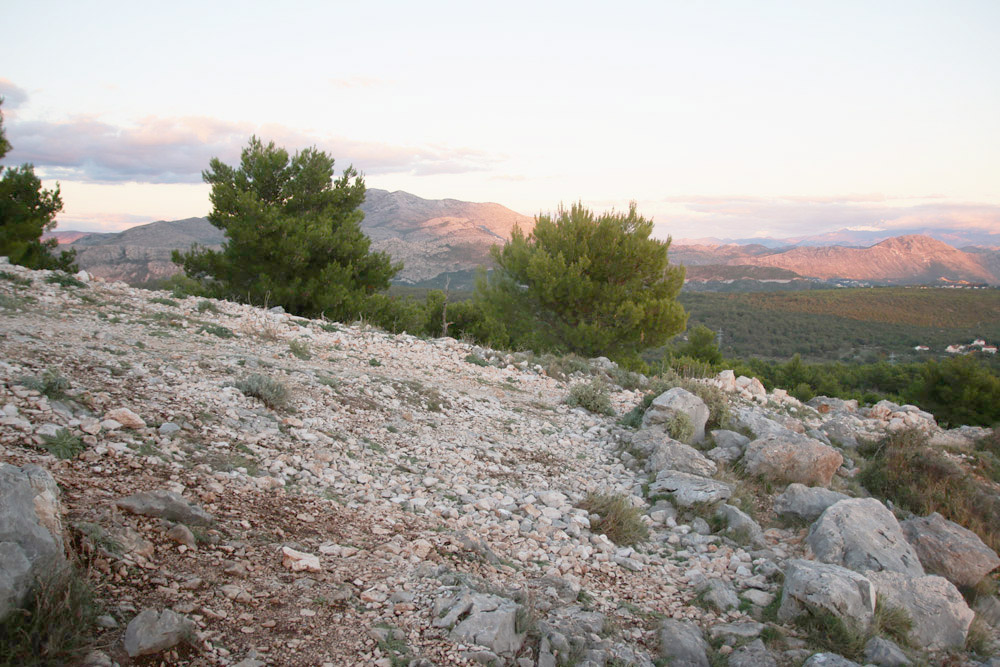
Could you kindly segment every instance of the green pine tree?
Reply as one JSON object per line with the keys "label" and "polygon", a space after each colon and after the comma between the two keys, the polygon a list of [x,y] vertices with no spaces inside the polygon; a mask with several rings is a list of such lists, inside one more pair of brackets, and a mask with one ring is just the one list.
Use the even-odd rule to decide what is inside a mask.
{"label": "green pine tree", "polygon": [[373,293],[388,288],[389,281],[402,267],[385,254],[370,252],[370,241],[360,228],[365,190],[363,179],[349,166],[336,181],[333,177],[334,158],[312,147],[289,156],[287,151],[253,137],[242,153],[240,165],[235,169],[214,158],[202,178],[212,186],[210,223],[224,231],[227,239],[221,251],[197,248],[185,253],[174,252],[174,259],[189,276],[202,282],[210,295],[264,305],[281,305],[290,313],[313,316],[322,314],[333,319],[349,320],[364,312]]}
{"label": "green pine tree", "polygon": [[540,215],[532,232],[526,236],[516,228],[508,245],[492,248],[496,269],[488,280],[481,280],[477,288],[477,301],[493,321],[504,323],[512,345],[542,351],[568,351],[590,357],[604,355],[628,364],[639,364],[638,353],[644,348],[660,346],[685,327],[686,314],[676,299],[683,283],[684,268],[668,265],[669,242],[650,238],[653,222],[639,216],[633,203],[627,213],[595,214],[578,203],[567,210],[561,208],[554,216]]}

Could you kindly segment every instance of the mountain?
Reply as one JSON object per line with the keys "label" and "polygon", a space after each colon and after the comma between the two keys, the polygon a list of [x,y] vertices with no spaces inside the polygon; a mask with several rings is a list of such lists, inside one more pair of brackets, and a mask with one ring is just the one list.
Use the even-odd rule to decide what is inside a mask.
{"label": "mountain", "polygon": [[780,252],[743,258],[739,263],[788,269],[805,276],[823,279],[844,279],[896,283],[925,283],[962,281],[966,282],[999,284],[1000,278],[988,268],[980,255],[964,252],[928,236],[910,235],[891,238],[868,248],[857,248],[841,246],[815,247],[797,247]]}
{"label": "mountain", "polygon": [[[372,240],[372,249],[387,252],[396,260],[404,262],[404,269],[397,278],[403,282],[415,282],[433,278],[444,272],[466,271],[490,262],[489,247],[508,240],[515,224],[527,232],[533,228],[534,220],[495,203],[474,203],[451,199],[427,200],[408,193],[369,189],[362,209],[366,215],[361,228]],[[78,236],[69,246],[77,250],[79,265],[93,274],[108,280],[119,280],[135,284],[168,277],[179,270],[170,260],[173,249],[187,250],[194,244],[218,249],[224,240],[224,235],[203,217],[175,221],[160,221],[138,226],[113,234],[88,234],[70,231],[59,232],[57,238]]]}

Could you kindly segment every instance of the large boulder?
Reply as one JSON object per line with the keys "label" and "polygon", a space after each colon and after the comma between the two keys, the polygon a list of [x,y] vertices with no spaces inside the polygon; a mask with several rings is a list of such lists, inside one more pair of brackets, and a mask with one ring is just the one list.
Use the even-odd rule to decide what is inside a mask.
{"label": "large boulder", "polygon": [[674,387],[655,398],[644,415],[642,425],[646,427],[666,423],[678,414],[686,415],[694,428],[694,432],[691,438],[691,442],[699,442],[705,438],[705,426],[709,417],[709,409],[701,398],[690,392],[680,387]]}
{"label": "large boulder", "polygon": [[947,519],[935,512],[928,516],[912,518],[902,522],[901,527],[906,538],[915,549],[925,571],[942,576],[958,586],[974,586],[986,575],[1000,566],[1000,557],[973,532]]}
{"label": "large boulder", "polygon": [[503,597],[464,590],[453,596],[439,599],[435,605],[435,627],[452,628],[451,636],[454,640],[486,646],[499,655],[514,655],[521,648],[526,635],[517,631],[517,623],[518,605],[511,600]]}
{"label": "large boulder", "polygon": [[708,459],[697,450],[690,446],[669,438],[665,434],[652,448],[647,460],[646,467],[648,472],[657,473],[664,470],[675,470],[707,477],[714,475],[717,471],[716,463]]}
{"label": "large boulder", "polygon": [[751,544],[757,546],[765,545],[764,533],[760,525],[751,517],[738,508],[728,504],[722,504],[716,512],[716,516],[726,522],[725,534],[741,544]]}
{"label": "large boulder", "polygon": [[675,504],[686,507],[702,503],[713,503],[727,500],[732,494],[732,489],[729,485],[714,479],[677,471],[668,470],[659,473],[649,489],[650,494],[663,493],[668,493],[672,494]]}
{"label": "large boulder", "polygon": [[193,637],[195,626],[193,622],[167,608],[160,613],[152,609],[145,609],[128,623],[124,637],[124,647],[131,658],[157,653],[172,647],[183,641]]}
{"label": "large boulder", "polygon": [[38,578],[60,567],[65,560],[57,485],[49,473],[39,466],[29,465],[21,467],[0,463],[0,620],[23,603],[32,586]]}
{"label": "large boulder", "polygon": [[738,406],[732,409],[732,421],[737,426],[748,430],[758,438],[774,435],[784,436],[790,433],[790,429],[762,413],[760,408]]}
{"label": "large boulder", "polygon": [[870,572],[867,576],[874,585],[880,601],[886,606],[900,608],[907,612],[913,623],[909,636],[910,641],[918,647],[931,650],[944,650],[964,647],[969,627],[974,617],[974,613],[954,585],[942,577],[934,575],[922,576],[908,576],[897,571]]}
{"label": "large boulder", "polygon": [[871,498],[842,500],[827,508],[809,530],[807,540],[817,558],[824,562],[839,565],[863,573],[886,570],[898,572],[913,576],[923,576],[924,572],[917,554],[906,539],[894,515],[878,500]]}
{"label": "large boulder", "polygon": [[746,472],[774,481],[798,482],[809,485],[828,486],[834,474],[844,461],[842,455],[834,449],[814,439],[791,433],[781,436],[772,435],[757,439],[747,446],[743,459]]}
{"label": "large boulder", "polygon": [[708,645],[699,626],[692,621],[684,621],[672,619],[664,619],[661,624],[659,632],[660,650],[661,657],[665,658],[668,664],[675,667],[709,667],[710,663],[707,656]]}
{"label": "large boulder", "polygon": [[865,576],[841,566],[805,560],[793,559],[786,563],[784,584],[781,603],[778,613],[779,620],[786,623],[806,613],[824,611],[834,615],[848,625],[862,632],[868,629],[874,617],[876,594],[873,584]]}
{"label": "large boulder", "polygon": [[791,483],[784,492],[775,498],[774,510],[778,515],[791,516],[811,522],[818,518],[828,507],[842,500],[849,499],[847,495],[821,487],[808,487],[799,483]]}
{"label": "large boulder", "polygon": [[213,522],[214,518],[202,508],[187,501],[180,495],[174,492],[165,490],[156,490],[137,493],[127,497],[119,499],[116,503],[118,507],[139,515],[161,518],[190,525],[207,525]]}

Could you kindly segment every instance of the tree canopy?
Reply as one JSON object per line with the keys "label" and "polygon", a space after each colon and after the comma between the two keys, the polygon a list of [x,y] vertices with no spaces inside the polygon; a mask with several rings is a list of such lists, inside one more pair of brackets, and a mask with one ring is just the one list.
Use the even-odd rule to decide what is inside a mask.
{"label": "tree canopy", "polygon": [[334,181],[334,158],[313,147],[289,155],[286,150],[252,137],[235,169],[214,157],[202,178],[212,186],[210,198],[213,208],[208,221],[225,232],[226,240],[220,252],[196,247],[186,253],[174,253],[174,261],[182,265],[187,275],[202,282],[211,295],[263,305],[280,305],[293,314],[326,316],[343,321],[362,313],[371,294],[387,288],[390,280],[402,267],[383,253],[370,252],[370,239],[359,229],[364,214],[359,208],[365,197],[364,179],[350,166]]}
{"label": "tree canopy", "polygon": [[[75,251],[63,251],[58,256],[54,254],[58,245],[56,239],[41,241],[42,234],[53,229],[56,224],[55,216],[63,207],[58,184],[52,191],[44,189],[31,164],[25,164],[18,167],[0,167],[0,255],[7,256],[12,263],[35,269],[60,269],[75,272]],[[12,147],[7,140],[3,126],[3,114],[0,108],[0,160]],[[0,107],[3,101],[0,97]]]}
{"label": "tree canopy", "polygon": [[668,264],[669,242],[650,238],[653,222],[638,215],[634,202],[626,213],[610,212],[596,215],[579,203],[550,215],[540,215],[532,232],[528,236],[515,227],[510,243],[492,248],[496,271],[477,286],[477,299],[486,314],[505,325],[512,346],[544,351],[553,350],[570,351],[589,357],[604,355],[620,361],[639,363],[638,351],[661,345],[685,327],[686,315],[676,298],[683,284],[684,268]]}

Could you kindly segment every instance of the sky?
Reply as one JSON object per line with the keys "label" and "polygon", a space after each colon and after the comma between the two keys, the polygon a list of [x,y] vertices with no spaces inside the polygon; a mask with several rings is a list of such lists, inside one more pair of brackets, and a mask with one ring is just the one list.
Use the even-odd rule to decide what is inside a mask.
{"label": "sky", "polygon": [[932,226],[1000,231],[1000,3],[994,0],[775,2],[765,0],[572,2],[296,2],[8,2],[0,42],[0,94],[10,152],[3,164],[32,163],[49,188],[59,182],[64,203],[59,230],[116,231],[142,222],[206,215],[211,209],[202,175],[212,156],[234,165],[251,134],[293,150],[316,146],[363,173],[368,187],[406,191],[422,197],[497,202],[530,216],[578,201],[599,210],[626,209],[630,201],[655,222],[657,237],[789,237],[844,228],[907,229]]}

